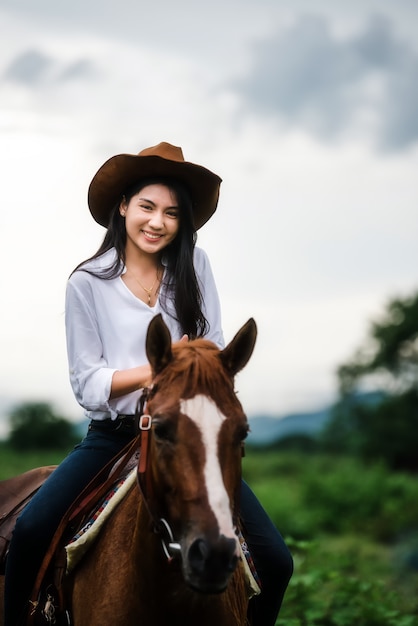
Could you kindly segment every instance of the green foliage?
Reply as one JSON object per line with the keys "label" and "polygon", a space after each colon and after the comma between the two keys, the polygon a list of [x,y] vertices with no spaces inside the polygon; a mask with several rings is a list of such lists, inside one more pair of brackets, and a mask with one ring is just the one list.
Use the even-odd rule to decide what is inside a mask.
{"label": "green foliage", "polygon": [[415,478],[405,473],[391,471],[382,464],[365,464],[356,458],[319,454],[307,454],[249,449],[244,460],[244,476],[285,538],[295,559],[295,570],[276,626],[414,626],[418,621],[418,563],[418,486]]}
{"label": "green foliage", "polygon": [[[368,337],[364,344],[356,353],[351,361],[341,366],[338,371],[341,394],[340,402],[336,405],[332,419],[325,431],[322,440],[325,449],[357,455],[364,459],[382,460],[394,469],[402,469],[414,472],[418,471],[418,456],[416,452],[418,445],[418,294],[404,300],[395,299],[388,303],[387,308],[380,321],[372,323]],[[380,391],[380,402],[372,403],[365,401],[368,397],[358,393],[365,386]]]}
{"label": "green foliage", "polygon": [[276,525],[283,534],[304,540],[324,534],[338,535],[353,531],[364,537],[384,542],[391,542],[402,534],[418,527],[418,485],[415,477],[399,472],[392,472],[384,464],[366,464],[355,458],[320,455],[300,455],[293,453],[280,453],[250,450],[244,461],[244,476],[258,496]]}
{"label": "green foliage", "polygon": [[382,373],[390,377],[392,384],[396,385],[399,392],[403,392],[418,387],[418,293],[408,298],[402,299],[394,299],[388,303],[381,321],[372,322],[369,332],[369,336],[362,348],[359,349],[352,360],[339,368],[339,376],[342,393],[352,392],[359,380],[368,374],[377,374]]}
{"label": "green foliage", "polygon": [[417,344],[418,334],[418,293],[404,300],[396,299],[389,302],[383,321],[372,324],[371,332],[378,346],[371,367],[376,370],[381,367],[385,368],[395,376],[404,379],[406,388],[418,387],[418,348]]}
{"label": "green foliage", "polygon": [[11,446],[19,450],[67,448],[69,444],[75,443],[76,438],[72,424],[64,418],[55,414],[50,405],[46,403],[25,403],[15,408],[10,415],[10,431],[9,442]]}
{"label": "green foliage", "polygon": [[286,594],[284,604],[276,626],[414,626],[418,616],[418,602],[405,612],[400,609],[401,598],[397,592],[389,589],[382,581],[357,573],[359,551],[340,555],[325,551],[319,542],[297,542],[288,538],[287,543],[293,554],[295,562],[295,571]]}
{"label": "green foliage", "polygon": [[349,459],[331,473],[319,474],[307,474],[302,489],[303,500],[308,510],[315,509],[317,522],[322,531],[338,534],[350,532],[357,532],[380,541],[392,541],[402,532],[415,527],[418,519],[418,489],[415,480],[401,474],[391,473],[382,465],[365,466],[353,459]]}
{"label": "green foliage", "polygon": [[331,420],[325,428],[321,438],[321,442],[323,450],[349,453],[366,460],[382,461],[394,470],[418,471],[418,390],[412,389],[399,395],[382,396],[379,402],[369,403],[355,397],[345,397],[335,406]]}
{"label": "green foliage", "polygon": [[376,407],[365,407],[356,417],[359,428],[363,434],[363,440],[359,452],[363,459],[383,459],[392,469],[405,469],[411,471],[418,471],[418,391],[413,389],[398,396],[389,397]]}

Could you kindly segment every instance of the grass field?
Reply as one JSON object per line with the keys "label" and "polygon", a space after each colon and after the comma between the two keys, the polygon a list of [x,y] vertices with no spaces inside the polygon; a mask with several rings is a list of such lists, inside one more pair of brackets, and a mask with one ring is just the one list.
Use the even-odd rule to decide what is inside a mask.
{"label": "grass field", "polygon": [[418,621],[418,477],[391,473],[381,466],[366,466],[353,459],[307,454],[249,450],[244,460],[244,475],[287,541],[295,559],[295,569],[277,625],[283,626],[416,626]]}
{"label": "grass field", "polygon": [[[319,455],[249,449],[244,460],[243,473],[286,540],[295,559],[295,572],[288,590],[277,626],[417,626],[418,620],[418,477],[391,473],[380,465],[365,466],[353,459]],[[0,480],[38,466],[60,463],[66,451],[18,454],[1,444],[0,449]]]}
{"label": "grass field", "polygon": [[54,465],[60,463],[66,454],[66,450],[52,451],[45,451],[17,452],[10,449],[6,444],[0,444],[0,480],[22,473],[33,468],[45,465]]}

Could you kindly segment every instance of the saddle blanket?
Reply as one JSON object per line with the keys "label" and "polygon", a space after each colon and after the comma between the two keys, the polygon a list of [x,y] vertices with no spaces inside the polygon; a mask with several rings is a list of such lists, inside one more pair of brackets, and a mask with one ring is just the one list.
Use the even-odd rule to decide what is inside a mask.
{"label": "saddle blanket", "polygon": [[127,476],[121,478],[106,495],[104,500],[100,505],[93,513],[89,521],[85,524],[81,530],[77,532],[65,548],[67,556],[67,574],[73,570],[98,536],[105,522],[118,505],[136,482],[136,470],[132,470]]}
{"label": "saddle blanket", "polygon": [[[136,482],[136,468],[127,475],[121,478],[108,493],[103,501],[97,509],[93,512],[91,517],[87,523],[74,536],[65,548],[67,556],[67,575],[73,570],[98,536],[105,522]],[[250,598],[261,593],[259,579],[251,555],[244,537],[239,530],[238,537],[241,556],[247,580],[248,594]]]}

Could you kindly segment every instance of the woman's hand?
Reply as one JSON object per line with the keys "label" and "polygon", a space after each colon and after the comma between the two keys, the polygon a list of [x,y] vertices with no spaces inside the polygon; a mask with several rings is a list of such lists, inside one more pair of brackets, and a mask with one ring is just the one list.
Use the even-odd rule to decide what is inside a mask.
{"label": "woman's hand", "polygon": [[110,399],[114,399],[142,388],[147,387],[152,383],[152,373],[150,364],[146,364],[137,367],[125,370],[119,370],[114,372],[112,379]]}
{"label": "woman's hand", "polygon": [[[110,399],[114,399],[151,385],[153,378],[152,372],[150,364],[146,364],[137,367],[125,370],[119,370],[113,373],[111,388]],[[178,343],[188,342],[189,338],[187,334],[184,334],[181,338]]]}

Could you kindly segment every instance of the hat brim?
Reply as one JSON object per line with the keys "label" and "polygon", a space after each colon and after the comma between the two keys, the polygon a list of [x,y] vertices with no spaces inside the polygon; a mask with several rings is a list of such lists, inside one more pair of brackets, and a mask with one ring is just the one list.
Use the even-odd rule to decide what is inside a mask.
{"label": "hat brim", "polygon": [[194,224],[196,230],[202,227],[210,218],[216,210],[218,201],[221,178],[204,167],[185,161],[178,162],[153,155],[148,156],[121,154],[111,158],[102,165],[91,181],[88,192],[88,204],[91,213],[96,222],[107,228],[112,209],[129,187],[144,178],[158,176],[175,178],[187,186],[192,199]]}

